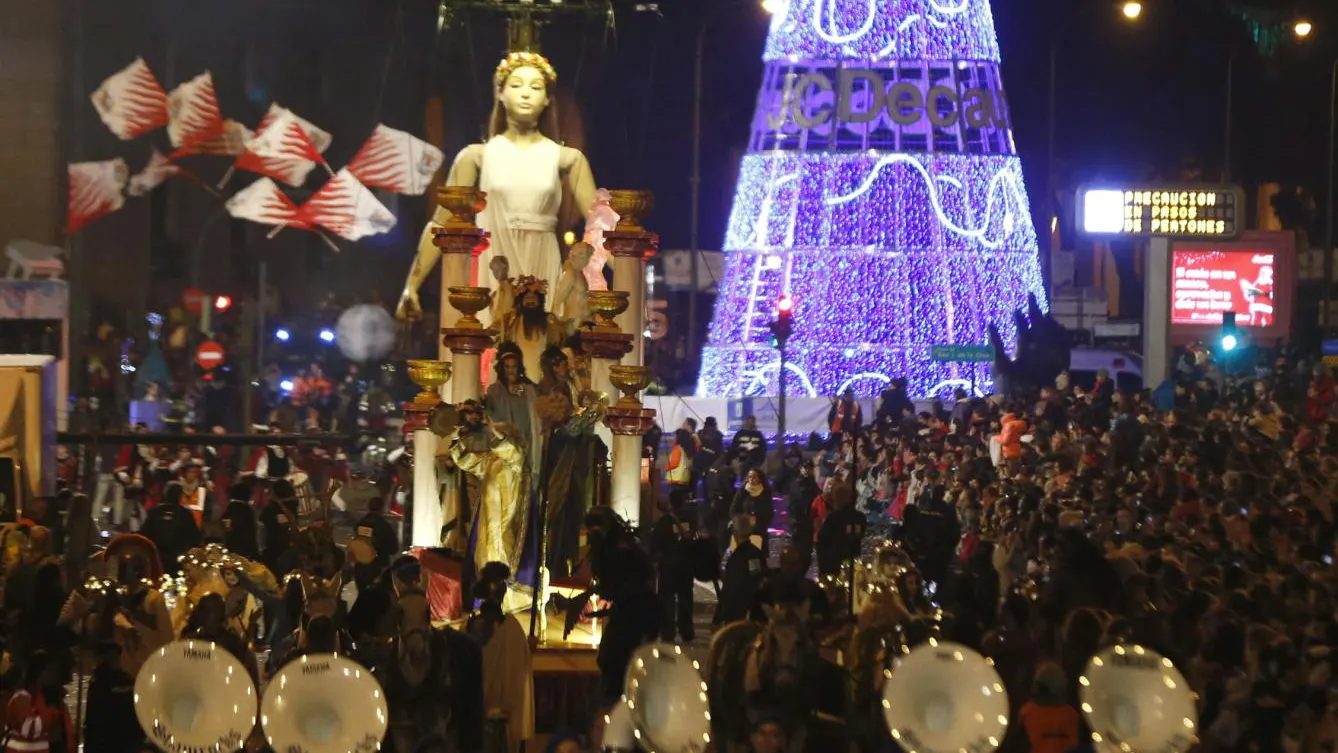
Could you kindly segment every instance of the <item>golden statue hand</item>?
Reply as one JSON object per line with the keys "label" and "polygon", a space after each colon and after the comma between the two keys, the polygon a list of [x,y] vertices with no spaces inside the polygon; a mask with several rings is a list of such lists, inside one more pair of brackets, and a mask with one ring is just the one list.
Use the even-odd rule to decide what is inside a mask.
{"label": "golden statue hand", "polygon": [[422,319],[422,311],[417,292],[407,287],[402,293],[396,308],[396,318],[401,321],[416,321]]}

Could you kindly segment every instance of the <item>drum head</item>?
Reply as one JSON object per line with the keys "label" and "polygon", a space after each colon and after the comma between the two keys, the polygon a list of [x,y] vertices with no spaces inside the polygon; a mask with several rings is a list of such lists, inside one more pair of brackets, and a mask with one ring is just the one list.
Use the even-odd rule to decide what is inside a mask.
{"label": "drum head", "polygon": [[310,753],[346,753],[350,751],[373,751],[378,749],[387,729],[387,705],[379,684],[367,670],[349,659],[333,654],[311,654],[291,662],[272,679],[261,705],[262,726],[269,745],[277,751],[300,750]]}
{"label": "drum head", "polygon": [[255,726],[257,695],[248,673],[238,660],[215,643],[195,640],[183,640],[168,644],[149,657],[136,677],[134,693],[136,715],[143,730],[162,750],[237,750],[243,745]]}
{"label": "drum head", "polygon": [[1151,650],[1138,645],[1116,645],[1092,657],[1080,678],[1080,701],[1094,741],[1118,749],[1151,750],[1179,753],[1189,750],[1197,741],[1197,715],[1195,698],[1187,682],[1170,660]]}
{"label": "drum head", "polygon": [[705,750],[710,742],[710,720],[707,687],[700,674],[697,663],[683,653],[680,646],[658,643],[639,648],[628,667],[625,685],[626,697],[633,721],[645,747],[652,751],[668,751],[688,753]]}

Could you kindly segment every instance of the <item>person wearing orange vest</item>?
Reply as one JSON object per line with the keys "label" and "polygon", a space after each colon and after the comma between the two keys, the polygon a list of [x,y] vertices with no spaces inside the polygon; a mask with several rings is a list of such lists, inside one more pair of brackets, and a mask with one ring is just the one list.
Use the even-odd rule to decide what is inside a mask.
{"label": "person wearing orange vest", "polygon": [[692,458],[696,453],[698,442],[696,436],[686,429],[680,429],[675,432],[675,442],[665,468],[665,477],[672,488],[689,488],[692,480]]}
{"label": "person wearing orange vest", "polygon": [[208,482],[204,475],[205,470],[199,460],[195,458],[191,458],[183,463],[179,469],[180,474],[179,479],[182,490],[181,503],[182,507],[190,511],[198,527],[202,527],[205,518],[206,506],[209,493]]}

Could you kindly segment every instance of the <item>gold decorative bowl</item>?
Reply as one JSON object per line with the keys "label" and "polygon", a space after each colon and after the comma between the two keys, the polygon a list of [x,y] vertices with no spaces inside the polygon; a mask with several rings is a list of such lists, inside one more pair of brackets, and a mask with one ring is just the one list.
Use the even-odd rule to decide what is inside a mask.
{"label": "gold decorative bowl", "polygon": [[481,287],[448,287],[448,300],[453,307],[463,314],[455,327],[460,328],[481,328],[482,324],[476,315],[490,304],[491,294],[487,288]]}
{"label": "gold decorative bowl", "polygon": [[427,408],[441,404],[440,389],[451,378],[452,366],[450,362],[431,360],[408,360],[406,363],[411,381],[423,390],[414,399],[413,404]]}
{"label": "gold decorative bowl", "polygon": [[638,190],[611,190],[610,195],[610,207],[621,217],[615,230],[643,230],[641,223],[654,209],[654,197],[650,191]]}
{"label": "gold decorative bowl", "polygon": [[470,186],[442,186],[437,191],[437,204],[441,207],[451,213],[451,218],[448,224],[459,224],[474,226],[476,217],[486,206],[486,193]]}
{"label": "gold decorative bowl", "polygon": [[651,380],[650,368],[643,366],[620,365],[610,366],[610,382],[624,394],[617,404],[621,408],[641,408],[641,403],[635,396],[647,387]]}
{"label": "gold decorative bowl", "polygon": [[587,296],[587,304],[595,319],[595,329],[603,332],[620,331],[614,319],[626,311],[630,304],[628,291],[604,290],[606,291],[590,291]]}

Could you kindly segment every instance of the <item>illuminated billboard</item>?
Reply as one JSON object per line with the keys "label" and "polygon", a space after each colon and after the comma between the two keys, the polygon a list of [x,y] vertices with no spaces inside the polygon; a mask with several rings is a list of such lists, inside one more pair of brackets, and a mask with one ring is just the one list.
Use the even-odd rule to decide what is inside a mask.
{"label": "illuminated billboard", "polygon": [[1213,250],[1205,251],[1176,249],[1173,254],[1171,284],[1172,305],[1171,323],[1196,325],[1221,324],[1223,312],[1235,311],[1238,326],[1266,328],[1275,324],[1275,305],[1276,270],[1275,255],[1272,250]]}
{"label": "illuminated billboard", "polygon": [[1077,200],[1077,226],[1081,232],[1091,235],[1138,238],[1161,237],[1207,239],[1228,239],[1238,237],[1244,229],[1245,201],[1243,191],[1235,186],[1090,186],[1079,189]]}

